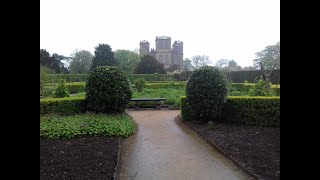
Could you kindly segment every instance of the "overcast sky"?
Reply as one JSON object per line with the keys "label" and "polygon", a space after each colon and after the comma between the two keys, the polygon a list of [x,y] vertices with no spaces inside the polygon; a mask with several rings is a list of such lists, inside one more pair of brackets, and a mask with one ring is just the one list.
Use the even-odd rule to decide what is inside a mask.
{"label": "overcast sky", "polygon": [[208,55],[214,63],[221,58],[232,59],[242,66],[248,66],[253,64],[253,60],[257,51],[263,50],[266,46],[274,44],[280,40],[280,0],[40,0],[40,49],[46,49],[51,54],[56,53],[62,55],[68,56],[76,49],[88,50],[94,53],[94,48],[100,43],[105,43],[110,45],[113,50],[122,49],[134,50],[139,48],[139,42],[142,40],[149,40],[151,48],[155,47],[155,40],[156,36],[170,36],[172,43],[176,40],[183,41],[184,45],[184,58],[190,58],[195,55]]}

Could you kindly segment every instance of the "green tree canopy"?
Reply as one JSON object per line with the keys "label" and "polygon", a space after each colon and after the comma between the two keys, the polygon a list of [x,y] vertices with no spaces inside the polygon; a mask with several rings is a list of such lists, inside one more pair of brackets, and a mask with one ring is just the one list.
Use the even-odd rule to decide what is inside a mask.
{"label": "green tree canopy", "polygon": [[92,53],[86,50],[76,50],[72,55],[72,59],[70,63],[70,68],[69,66],[71,73],[77,74],[80,74],[89,73],[92,62],[93,57],[94,57]]}
{"label": "green tree canopy", "polygon": [[92,61],[91,70],[95,69],[98,66],[118,66],[118,62],[115,57],[114,54],[114,53],[111,48],[108,44],[99,44],[96,48],[95,46],[94,57]]}
{"label": "green tree canopy", "polygon": [[66,59],[66,57],[62,55],[59,55],[55,53],[51,56],[45,49],[40,49],[40,64],[41,66],[45,66],[53,70],[57,73],[67,73],[68,71],[68,70],[61,61],[65,59]]}
{"label": "green tree canopy", "polygon": [[147,55],[146,55],[142,57],[140,62],[138,64],[135,70],[135,73],[138,74],[155,74],[153,73],[165,74],[166,72],[163,64],[159,63],[157,59],[156,60],[153,56]]}
{"label": "green tree canopy", "polygon": [[276,69],[280,69],[280,42],[279,42],[274,45],[270,45],[265,48],[265,49],[261,51],[256,53],[256,59],[252,60],[254,61],[254,66],[256,67],[260,67],[260,62],[262,62],[262,64],[265,68],[267,70],[271,70],[274,65],[275,70]]}
{"label": "green tree canopy", "polygon": [[128,50],[120,49],[122,50],[116,50],[115,53],[115,57],[119,63],[119,67],[123,72],[128,73],[134,73],[134,71],[137,65],[140,60],[139,55],[136,53],[132,51]]}

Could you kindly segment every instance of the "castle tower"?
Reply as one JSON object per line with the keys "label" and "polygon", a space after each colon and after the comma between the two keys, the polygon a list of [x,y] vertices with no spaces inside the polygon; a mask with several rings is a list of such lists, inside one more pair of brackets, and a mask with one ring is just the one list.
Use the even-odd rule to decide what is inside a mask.
{"label": "castle tower", "polygon": [[155,41],[156,47],[155,51],[156,53],[156,57],[160,63],[163,63],[165,68],[169,68],[171,64],[171,38],[167,36],[157,36]]}
{"label": "castle tower", "polygon": [[141,57],[145,55],[148,55],[149,53],[149,49],[150,43],[148,41],[144,40],[142,41],[140,41],[140,46],[139,53]]}
{"label": "castle tower", "polygon": [[183,42],[181,41],[175,41],[173,45],[172,46],[172,56],[171,61],[172,59],[172,65],[175,64],[179,65],[180,68],[182,68],[183,56]]}

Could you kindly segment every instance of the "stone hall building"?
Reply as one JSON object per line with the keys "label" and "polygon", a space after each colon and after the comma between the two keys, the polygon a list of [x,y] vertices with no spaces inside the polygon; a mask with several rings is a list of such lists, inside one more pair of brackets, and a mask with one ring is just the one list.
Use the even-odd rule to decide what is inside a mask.
{"label": "stone hall building", "polygon": [[172,65],[176,64],[181,68],[182,68],[183,54],[183,42],[181,41],[174,41],[174,42],[171,49],[171,38],[167,36],[157,36],[155,42],[156,47],[149,50],[150,48],[150,44],[147,40],[140,41],[140,48],[139,50],[140,56],[149,55],[153,56],[154,57],[161,63],[163,63],[165,68],[169,68]]}

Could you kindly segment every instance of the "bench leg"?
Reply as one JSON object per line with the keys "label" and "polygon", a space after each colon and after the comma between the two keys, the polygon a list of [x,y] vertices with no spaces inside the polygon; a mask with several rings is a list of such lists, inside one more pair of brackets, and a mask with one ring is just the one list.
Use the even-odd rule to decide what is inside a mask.
{"label": "bench leg", "polygon": [[160,101],[156,101],[156,109],[159,110],[161,109],[161,102]]}
{"label": "bench leg", "polygon": [[135,110],[139,110],[140,105],[139,104],[138,102],[135,102]]}

